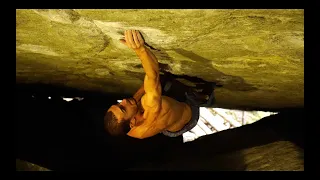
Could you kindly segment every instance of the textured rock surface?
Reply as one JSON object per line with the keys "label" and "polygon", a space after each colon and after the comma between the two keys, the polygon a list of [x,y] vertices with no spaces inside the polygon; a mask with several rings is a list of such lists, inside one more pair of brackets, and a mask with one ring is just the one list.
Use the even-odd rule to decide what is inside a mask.
{"label": "textured rock surface", "polygon": [[216,82],[222,86],[216,90],[217,104],[226,107],[268,107],[275,108],[279,107],[304,106],[304,10],[299,10],[16,10],[16,82],[33,83],[38,82],[112,93],[116,92],[132,94],[142,85],[144,73],[139,60],[133,52],[118,41],[123,35],[124,30],[133,28],[142,31],[146,42],[151,46],[159,61],[162,69],[177,75],[183,75],[196,76],[207,81]]}

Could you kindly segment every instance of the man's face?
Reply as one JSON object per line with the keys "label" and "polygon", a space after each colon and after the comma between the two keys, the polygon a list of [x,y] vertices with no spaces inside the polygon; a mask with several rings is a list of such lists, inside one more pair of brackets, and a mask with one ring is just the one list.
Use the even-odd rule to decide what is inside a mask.
{"label": "man's face", "polygon": [[108,111],[112,111],[117,119],[118,119],[119,123],[123,120],[131,120],[136,114],[138,110],[138,108],[136,102],[133,98],[126,98],[128,99],[123,99],[122,102],[115,105],[112,105],[108,110]]}

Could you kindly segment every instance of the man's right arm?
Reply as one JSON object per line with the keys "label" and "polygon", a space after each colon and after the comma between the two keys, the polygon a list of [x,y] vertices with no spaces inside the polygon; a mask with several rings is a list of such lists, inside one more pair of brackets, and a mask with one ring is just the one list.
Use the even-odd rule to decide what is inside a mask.
{"label": "man's right arm", "polygon": [[[144,84],[142,84],[142,85],[137,91],[134,95],[133,97],[137,102],[141,100],[142,96],[146,93],[145,91]],[[155,56],[148,48],[144,48],[143,51],[145,51],[149,57],[150,58],[152,59],[152,61],[157,62],[158,62]],[[141,60],[142,62],[142,59],[141,59],[143,55],[142,53],[145,53],[141,51],[143,50],[135,50],[136,53]],[[153,75],[150,75],[148,72],[149,76],[151,76]],[[145,59],[144,57],[143,59]]]}
{"label": "man's right arm", "polygon": [[135,51],[137,55],[140,59],[145,72],[146,73],[144,81],[144,86],[145,94],[141,100],[144,108],[143,118],[146,120],[143,124],[137,127],[134,127],[126,134],[130,136],[141,139],[153,136],[159,133],[165,129],[165,127],[160,127],[154,124],[157,117],[161,110],[161,89],[159,67],[158,62],[156,57],[152,53],[149,49],[144,46],[144,41],[141,36],[141,34],[137,31],[131,30],[125,31],[125,40],[122,40],[122,42]]}
{"label": "man's right arm", "polygon": [[152,109],[153,112],[158,111],[160,106],[161,106],[161,87],[160,80],[159,65],[157,59],[149,49],[144,45],[144,41],[139,31],[131,30],[126,30],[125,33],[125,40],[121,40],[122,44],[123,43],[135,51],[135,52],[140,59],[143,67],[146,74],[144,81],[144,88],[145,92],[144,103],[147,107],[148,108]]}

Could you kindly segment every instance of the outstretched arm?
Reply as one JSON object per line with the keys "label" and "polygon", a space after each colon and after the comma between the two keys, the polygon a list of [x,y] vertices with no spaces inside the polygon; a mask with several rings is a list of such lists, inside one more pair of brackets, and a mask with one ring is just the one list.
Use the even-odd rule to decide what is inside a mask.
{"label": "outstretched arm", "polygon": [[121,40],[124,44],[133,49],[137,55],[140,59],[145,72],[146,73],[144,81],[144,86],[145,94],[142,99],[142,103],[145,111],[144,110],[143,118],[147,120],[141,125],[137,127],[134,127],[126,134],[130,136],[141,139],[153,136],[157,134],[165,129],[165,127],[161,127],[153,125],[154,121],[157,117],[161,109],[161,88],[159,72],[159,67],[157,59],[149,49],[145,47],[143,39],[139,31],[131,30],[127,30],[125,33],[125,40]]}
{"label": "outstretched arm", "polygon": [[128,46],[130,48],[134,50],[137,55],[140,59],[143,67],[146,74],[144,81],[145,101],[145,105],[150,108],[152,108],[154,112],[155,111],[159,110],[159,106],[161,101],[161,88],[159,72],[159,67],[157,59],[151,51],[144,45],[144,41],[139,31],[133,30],[126,30],[125,33],[125,40],[121,40],[121,42]]}

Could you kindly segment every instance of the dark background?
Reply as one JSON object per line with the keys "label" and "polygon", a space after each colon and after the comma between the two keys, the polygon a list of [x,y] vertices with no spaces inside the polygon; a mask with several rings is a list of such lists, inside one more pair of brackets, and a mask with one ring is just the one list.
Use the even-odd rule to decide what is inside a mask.
{"label": "dark background", "polygon": [[[301,123],[305,120],[304,108],[278,109],[280,113],[263,119],[253,124],[201,137],[191,143],[183,143],[182,137],[172,138],[160,134],[156,136],[142,140],[127,137],[119,138],[110,137],[103,131],[103,117],[106,110],[119,99],[126,97],[125,95],[107,95],[95,92],[87,92],[38,84],[34,85],[16,84],[15,101],[15,158],[28,161],[53,170],[73,170],[90,169],[95,170],[99,169],[108,170],[147,170],[231,170],[245,170],[244,160],[241,154],[234,152],[248,148],[284,140],[290,141],[304,149],[303,129]],[[62,100],[61,96],[68,97],[84,97],[82,101],[67,102]]]}

